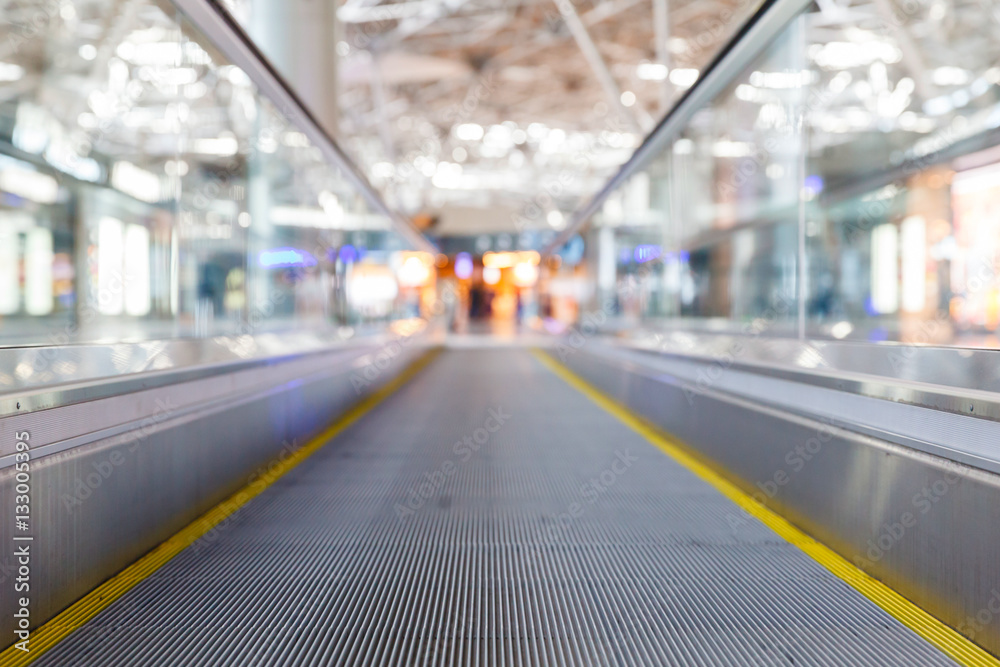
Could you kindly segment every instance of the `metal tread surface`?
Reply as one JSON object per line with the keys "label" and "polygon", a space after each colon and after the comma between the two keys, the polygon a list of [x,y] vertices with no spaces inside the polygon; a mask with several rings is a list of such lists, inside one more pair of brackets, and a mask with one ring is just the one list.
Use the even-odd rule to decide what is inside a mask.
{"label": "metal tread surface", "polygon": [[42,657],[37,665],[638,665],[948,665],[955,664],[900,623],[555,376],[523,349],[450,351],[346,431]]}

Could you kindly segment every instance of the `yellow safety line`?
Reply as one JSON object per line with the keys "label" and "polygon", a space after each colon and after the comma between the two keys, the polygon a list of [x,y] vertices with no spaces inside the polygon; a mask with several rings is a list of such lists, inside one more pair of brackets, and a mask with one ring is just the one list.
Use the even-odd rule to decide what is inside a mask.
{"label": "yellow safety line", "polygon": [[0,654],[0,667],[18,667],[29,664],[141,582],[304,460],[355,422],[408,381],[432,361],[440,349],[434,349],[427,352],[391,381],[352,407],[332,425],[288,456],[273,463],[266,468],[267,473],[238,491],[113,577],[99,586],[42,626],[31,633],[28,653],[11,646]]}
{"label": "yellow safety line", "polygon": [[708,483],[748,513],[759,520],[785,540],[793,544],[835,575],[853,587],[916,633],[960,664],[979,667],[1000,666],[1000,660],[881,582],[873,578],[827,547],[811,538],[783,518],[756,501],[684,447],[613,399],[608,397],[544,352],[533,349],[534,354],[544,365],[570,385]]}

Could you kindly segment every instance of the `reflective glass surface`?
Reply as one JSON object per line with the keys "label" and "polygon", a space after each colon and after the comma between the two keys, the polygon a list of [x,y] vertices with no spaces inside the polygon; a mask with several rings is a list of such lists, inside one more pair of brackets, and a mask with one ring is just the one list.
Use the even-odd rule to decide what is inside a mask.
{"label": "reflective glass surface", "polygon": [[405,247],[387,219],[368,210],[362,198],[298,127],[258,91],[248,74],[232,64],[168,3],[146,0],[124,4],[102,0],[4,4],[0,41],[8,46],[0,70],[0,345],[133,340],[243,333],[300,327],[353,326],[413,314],[395,268]]}
{"label": "reflective glass surface", "polygon": [[597,290],[623,327],[637,324],[731,331],[766,328],[773,335],[997,347],[1000,322],[1000,134],[1000,43],[995,39],[1000,19],[989,3],[851,2],[815,5],[791,21],[709,104],[698,110],[665,150],[612,195],[590,225],[587,255]]}

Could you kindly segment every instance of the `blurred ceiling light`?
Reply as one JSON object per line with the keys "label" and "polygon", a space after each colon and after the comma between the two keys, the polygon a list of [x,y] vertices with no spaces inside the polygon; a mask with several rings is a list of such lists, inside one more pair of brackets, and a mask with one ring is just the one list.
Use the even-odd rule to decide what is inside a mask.
{"label": "blurred ceiling light", "polygon": [[155,25],[147,28],[141,28],[133,30],[128,34],[128,41],[138,43],[163,42],[167,37],[167,32],[165,28],[159,25]]}
{"label": "blurred ceiling light", "polygon": [[95,46],[91,44],[84,44],[79,47],[78,52],[79,56],[84,60],[91,61],[95,59],[97,54],[97,50]]}
{"label": "blurred ceiling light", "polygon": [[933,131],[936,125],[934,121],[928,118],[919,116],[918,114],[912,111],[907,111],[899,115],[898,121],[900,129],[921,133],[927,133]]}
{"label": "blurred ceiling light", "polygon": [[532,251],[521,251],[517,253],[517,261],[521,263],[525,263],[537,265],[539,264],[541,259],[540,254],[536,251],[530,250]]}
{"label": "blurred ceiling light", "polygon": [[664,65],[660,63],[648,63],[640,63],[637,68],[636,73],[639,79],[649,81],[663,81],[667,79],[668,73],[668,68]]}
{"label": "blurred ceiling light", "polygon": [[229,81],[235,85],[243,87],[249,87],[252,83],[252,82],[248,74],[243,70],[235,66],[229,66],[225,68],[220,68],[220,74],[223,74]]}
{"label": "blurred ceiling light", "polygon": [[852,81],[852,77],[850,73],[846,71],[840,71],[830,81],[828,87],[831,92],[835,93],[839,93],[846,89]]}
{"label": "blurred ceiling light", "polygon": [[386,162],[376,162],[372,167],[372,175],[379,178],[392,178],[395,174],[395,167],[392,163]]}
{"label": "blurred ceiling light", "polygon": [[910,77],[904,77],[897,82],[894,89],[890,91],[886,91],[880,94],[876,103],[877,113],[885,118],[896,118],[909,107],[911,100],[911,95],[915,88],[915,82]]}
{"label": "blurred ceiling light", "polygon": [[923,112],[930,116],[938,116],[946,114],[953,110],[954,106],[949,96],[940,96],[927,100],[923,105]]}
{"label": "blurred ceiling light", "polygon": [[466,123],[458,125],[455,129],[455,134],[458,139],[466,141],[477,141],[483,138],[484,132],[482,126],[474,123]]}
{"label": "blurred ceiling light", "polygon": [[432,277],[432,268],[433,258],[428,252],[402,253],[402,262],[395,273],[400,286],[413,288],[425,286],[429,283]]}
{"label": "blurred ceiling light", "polygon": [[318,196],[318,202],[330,219],[329,223],[331,227],[340,227],[344,219],[344,209],[336,195],[328,190],[324,190]]}
{"label": "blurred ceiling light", "polygon": [[160,201],[163,195],[159,176],[126,161],[119,161],[114,164],[110,178],[112,187],[141,201],[156,203]]}
{"label": "blurred ceiling light", "polygon": [[511,137],[512,133],[511,129],[502,125],[494,125],[485,134],[483,138],[483,143],[488,146],[501,149],[505,151],[510,149],[513,145]]}
{"label": "blurred ceiling light", "polygon": [[182,53],[180,43],[168,41],[139,44],[131,41],[124,41],[116,48],[115,53],[118,57],[131,62],[135,64],[169,66],[180,62]]}
{"label": "blurred ceiling light", "polygon": [[11,82],[19,80],[24,76],[25,71],[21,66],[14,64],[0,62],[0,82]]}
{"label": "blurred ceiling light", "polygon": [[88,112],[82,112],[77,119],[77,123],[81,128],[88,129],[96,129],[99,125],[99,120],[95,114]]}
{"label": "blurred ceiling light", "polygon": [[877,61],[891,64],[899,62],[902,58],[902,53],[896,45],[889,41],[873,40],[863,42],[830,42],[810,48],[809,54],[819,66],[828,69],[846,69],[863,66],[867,66]]}
{"label": "blurred ceiling light", "polygon": [[40,153],[45,150],[52,138],[53,133],[51,129],[54,120],[48,110],[26,100],[18,102],[14,125],[14,133],[11,139],[18,148],[29,153]]}
{"label": "blurred ceiling light", "polygon": [[694,147],[694,142],[688,138],[680,138],[674,144],[674,153],[679,154],[692,154]]}
{"label": "blurred ceiling light", "polygon": [[106,94],[99,90],[93,90],[87,98],[88,105],[98,118],[107,118],[115,115],[115,109],[116,101],[113,96]]}
{"label": "blurred ceiling light", "polygon": [[468,155],[467,151],[462,147],[460,146],[455,148],[452,152],[452,156],[455,161],[460,163],[465,161],[467,159]]}
{"label": "blurred ceiling light", "polygon": [[221,136],[212,138],[199,138],[192,140],[191,144],[193,152],[205,155],[224,156],[230,156],[234,155],[238,152],[239,146],[237,139],[232,136]]}
{"label": "blurred ceiling light", "polygon": [[59,185],[56,179],[49,175],[18,167],[5,167],[0,173],[0,189],[28,200],[43,204],[51,204],[55,202],[58,196]]}
{"label": "blurred ceiling light", "polygon": [[739,84],[734,92],[736,98],[743,101],[761,103],[769,97],[773,97],[773,94],[769,94],[752,85],[746,84]]}
{"label": "blurred ceiling light", "polygon": [[803,87],[809,84],[813,79],[814,75],[812,71],[807,70],[803,70],[798,72],[764,72],[756,71],[752,72],[749,78],[749,83],[754,86],[762,88],[777,89],[790,89]]}
{"label": "blurred ceiling light", "polygon": [[517,260],[517,254],[513,252],[489,252],[484,254],[482,261],[484,267],[500,269],[513,266]]}
{"label": "blurred ceiling light", "polygon": [[831,327],[831,335],[835,338],[842,339],[849,335],[854,329],[853,325],[848,321],[839,321]]}
{"label": "blurred ceiling light", "polygon": [[526,262],[519,262],[514,267],[513,274],[515,284],[520,287],[531,287],[537,282],[539,271],[537,264]]}
{"label": "blurred ceiling light", "polygon": [[461,252],[456,255],[454,270],[456,277],[460,279],[465,280],[471,277],[473,273],[474,267],[473,261],[469,253]]}
{"label": "blurred ceiling light", "polygon": [[528,124],[527,131],[528,137],[537,140],[544,138],[549,132],[549,128],[542,123],[535,122]]}
{"label": "blurred ceiling light", "polygon": [[546,217],[548,224],[555,229],[559,230],[565,228],[565,216],[558,210],[550,210]]}
{"label": "blurred ceiling light", "polygon": [[92,182],[98,182],[103,178],[104,170],[101,164],[91,157],[85,157],[78,154],[75,149],[74,144],[66,140],[66,137],[54,137],[44,154],[45,160],[53,167],[75,178]]}
{"label": "blurred ceiling light", "polygon": [[209,90],[207,85],[199,80],[195,82],[185,86],[183,92],[184,97],[192,100],[199,99],[205,96]]}
{"label": "blurred ceiling light", "polygon": [[511,139],[515,145],[520,145],[524,144],[527,140],[528,135],[524,130],[520,129],[514,129],[511,134]]}
{"label": "blurred ceiling light", "polygon": [[479,155],[485,158],[501,158],[507,155],[509,148],[493,145],[481,144],[476,147]]}
{"label": "blurred ceiling light", "polygon": [[238,218],[238,223],[240,227],[246,228],[250,227],[252,220],[250,213],[245,211],[239,213]]}
{"label": "blurred ceiling light", "polygon": [[446,162],[442,162],[438,164],[432,179],[432,183],[436,187],[447,189],[455,189],[461,187],[461,179],[463,171],[462,166],[456,163]]}
{"label": "blurred ceiling light", "polygon": [[744,142],[739,142],[727,140],[718,140],[713,145],[713,156],[717,157],[726,158],[744,157],[751,154],[753,149],[752,145]]}
{"label": "blurred ceiling light", "polygon": [[367,264],[361,264],[356,266],[349,275],[347,281],[347,296],[349,301],[356,306],[375,306],[391,302],[398,294],[398,285],[395,278],[389,268],[381,265]]}
{"label": "blurred ceiling light", "polygon": [[960,108],[968,105],[972,98],[970,94],[965,90],[958,90],[951,94],[950,99],[956,108]]}
{"label": "blurred ceiling light", "polygon": [[337,229],[343,227],[344,216],[332,215],[322,208],[287,206],[276,206],[271,208],[269,217],[272,224],[283,226],[323,229]]}
{"label": "blurred ceiling light", "polygon": [[500,281],[501,275],[501,269],[494,267],[484,267],[482,275],[483,275],[483,281],[488,285],[495,285]]}
{"label": "blurred ceiling light", "polygon": [[681,87],[691,87],[697,80],[700,73],[698,69],[688,68],[675,68],[669,72],[669,79],[672,84]]}
{"label": "blurred ceiling light", "polygon": [[678,37],[671,37],[667,43],[668,50],[672,53],[676,54],[685,53],[688,49],[688,43],[684,38]]}
{"label": "blurred ceiling light", "polygon": [[969,87],[969,91],[972,95],[977,97],[987,92],[991,88],[991,83],[984,78],[981,77],[974,80]]}
{"label": "blurred ceiling light", "polygon": [[187,67],[174,67],[164,71],[146,70],[149,74],[144,75],[140,74],[140,78],[151,81],[158,86],[183,86],[197,82],[199,77],[198,73],[195,69]]}
{"label": "blurred ceiling light", "polygon": [[636,102],[636,98],[635,94],[631,91],[625,91],[620,95],[620,100],[623,106],[628,107],[632,107]]}

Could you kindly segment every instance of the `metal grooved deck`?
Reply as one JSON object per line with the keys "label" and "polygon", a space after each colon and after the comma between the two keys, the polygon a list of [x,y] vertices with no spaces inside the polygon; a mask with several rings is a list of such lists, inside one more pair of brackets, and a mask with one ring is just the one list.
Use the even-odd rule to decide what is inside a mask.
{"label": "metal grooved deck", "polygon": [[[42,665],[501,665],[944,665],[952,662],[840,580],[754,520],[745,519],[736,506],[579,394],[521,349],[447,351],[415,379],[237,513],[230,522],[167,564],[35,663]],[[503,412],[503,424],[496,428],[489,411]],[[416,508],[400,517],[408,501]]]}

